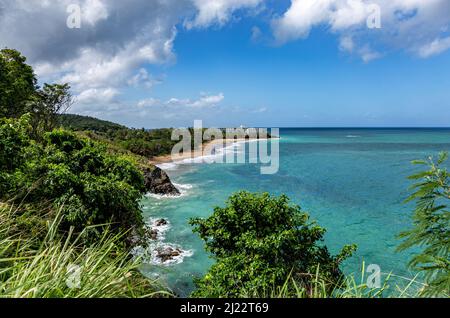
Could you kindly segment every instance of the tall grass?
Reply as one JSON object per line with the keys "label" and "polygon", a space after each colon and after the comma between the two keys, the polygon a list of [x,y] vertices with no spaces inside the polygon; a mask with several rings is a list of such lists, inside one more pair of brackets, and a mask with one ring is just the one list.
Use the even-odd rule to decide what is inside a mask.
{"label": "tall grass", "polygon": [[[87,246],[81,243],[83,233],[75,234],[70,231],[62,236],[59,230],[61,219],[60,214],[48,219],[44,232],[37,236],[23,231],[23,227],[17,227],[17,209],[0,202],[0,298],[126,298],[149,297],[170,297],[174,296],[156,281],[151,281],[139,273],[140,259],[130,257],[128,252],[122,247],[123,235],[114,235],[106,229],[101,238],[94,244]],[[427,285],[418,281],[417,277],[411,278],[400,277],[390,273],[385,274],[380,288],[368,287],[364,264],[363,262],[360,277],[348,274],[338,286],[330,287],[330,283],[319,277],[319,267],[306,286],[290,276],[282,286],[254,291],[244,291],[241,296],[245,298],[251,297],[262,298],[347,298],[420,297]]]}
{"label": "tall grass", "polygon": [[140,264],[139,259],[133,259],[124,248],[121,248],[122,236],[112,234],[106,229],[100,240],[93,245],[85,246],[80,243],[83,233],[75,235],[72,231],[61,236],[58,230],[61,218],[58,214],[53,220],[48,222],[45,238],[34,249],[35,244],[30,237],[24,239],[25,233],[14,233],[14,210],[6,206],[0,207],[0,297],[29,298],[91,298],[158,297],[171,296],[155,281],[150,281],[139,273],[138,269]]}
{"label": "tall grass", "polygon": [[[365,270],[365,264],[363,261],[360,277],[356,279],[355,275],[346,275],[341,282],[335,286],[330,287],[330,283],[323,279],[319,275],[319,267],[310,281],[307,285],[301,283],[296,279],[290,276],[286,281],[283,286],[274,287],[264,291],[259,291],[245,292],[241,297],[270,298],[414,298],[421,297],[423,290],[428,286],[420,281],[416,277],[410,278],[395,275],[391,273],[386,273],[382,274],[383,280],[378,288],[372,287],[368,285]],[[442,297],[449,297],[449,295],[442,295]]]}

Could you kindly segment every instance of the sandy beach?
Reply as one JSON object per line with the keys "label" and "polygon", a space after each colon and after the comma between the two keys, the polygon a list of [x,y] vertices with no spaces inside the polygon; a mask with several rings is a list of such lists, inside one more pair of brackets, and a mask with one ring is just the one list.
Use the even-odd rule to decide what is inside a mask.
{"label": "sandy beach", "polygon": [[[197,149],[185,152],[177,156],[176,161],[187,159],[192,159],[212,154],[211,153],[211,147],[217,146],[218,148],[227,147],[235,143],[242,142],[252,141],[257,139],[249,139],[242,138],[238,139],[227,139],[215,140],[204,143],[202,149]],[[170,163],[175,161],[172,158],[171,154],[152,158],[149,162],[155,165],[165,163]]]}

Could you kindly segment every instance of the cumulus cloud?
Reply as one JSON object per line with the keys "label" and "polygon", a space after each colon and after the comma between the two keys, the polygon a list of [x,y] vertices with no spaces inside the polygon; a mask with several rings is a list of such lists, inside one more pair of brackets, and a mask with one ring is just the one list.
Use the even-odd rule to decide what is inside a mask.
{"label": "cumulus cloud", "polygon": [[450,35],[449,37],[443,38],[438,38],[431,42],[426,44],[419,48],[418,52],[419,56],[425,58],[442,53],[450,48]]}
{"label": "cumulus cloud", "polygon": [[201,109],[208,108],[216,106],[223,101],[225,97],[223,93],[220,93],[216,95],[213,95],[202,93],[200,98],[194,100],[188,99],[184,99],[172,98],[166,101],[161,101],[157,99],[151,98],[140,100],[137,104],[139,108],[152,107],[158,106],[169,107],[173,107],[194,108]]}
{"label": "cumulus cloud", "polygon": [[235,11],[241,9],[246,9],[257,8],[265,0],[213,0],[215,1],[207,0],[192,0],[198,12],[193,20],[189,20],[185,22],[185,26],[189,29],[195,27],[207,27],[213,24],[223,25],[228,22]]}
{"label": "cumulus cloud", "polygon": [[94,25],[99,21],[107,19],[108,15],[108,11],[106,7],[105,3],[99,0],[87,0],[84,4],[82,10],[82,17],[85,21],[91,25]]}
{"label": "cumulus cloud", "polygon": [[[0,46],[15,48],[22,52],[34,67],[37,74],[42,81],[51,82],[69,82],[78,103],[73,107],[73,111],[94,113],[112,111],[122,107],[129,107],[129,103],[118,100],[125,88],[150,88],[161,81],[149,73],[146,66],[174,62],[176,58],[173,47],[177,32],[176,26],[187,20],[186,27],[205,27],[215,24],[222,26],[231,18],[236,10],[256,8],[263,0],[139,0],[119,1],[97,0],[20,0],[14,1],[0,0]],[[200,109],[218,104],[224,99],[223,93],[215,96],[206,94],[195,100],[172,100],[171,103]],[[81,13],[81,28],[67,28],[67,19],[74,11],[68,10],[74,4],[79,6]],[[141,106],[154,103],[148,100],[140,103]]]}
{"label": "cumulus cloud", "polygon": [[189,101],[186,105],[190,107],[198,108],[211,107],[215,106],[219,103],[223,101],[225,97],[223,93],[221,93],[217,95],[212,95],[202,94],[204,95],[200,97],[200,99],[193,101]]}
{"label": "cumulus cloud", "polygon": [[[173,27],[177,22],[183,1],[168,0],[164,1],[156,1],[132,0],[125,3],[121,1],[89,0],[59,0],[55,1],[25,0],[12,1],[6,0],[0,0],[0,39],[2,44],[20,49],[33,62],[47,61],[53,63],[64,62],[82,55],[84,49],[89,48],[97,52],[115,56],[131,45],[142,47],[146,45],[151,45],[159,59],[165,59],[168,50],[163,45],[173,37]],[[80,5],[82,22],[80,29],[67,29],[66,22],[69,14],[66,9],[73,3]]]}
{"label": "cumulus cloud", "polygon": [[120,122],[135,127],[179,127],[193,124],[194,120],[200,119],[212,123],[217,122],[217,119],[223,119],[225,115],[230,113],[229,107],[225,107],[222,103],[225,97],[223,93],[215,94],[208,94],[202,93],[197,99],[183,98],[172,98],[165,100],[151,97],[140,100],[136,102],[120,102],[100,103],[93,107],[84,107],[78,110],[83,112],[83,114],[105,118],[120,118]]}
{"label": "cumulus cloud", "polygon": [[[430,0],[426,1],[418,0],[291,0],[291,6],[280,16],[272,20],[272,27],[275,39],[280,44],[290,41],[307,38],[314,27],[327,27],[329,31],[340,36],[340,49],[360,55],[363,60],[368,61],[379,58],[382,54],[371,48],[369,42],[391,49],[401,49],[409,51],[421,57],[427,57],[441,53],[449,48],[448,39],[445,35],[449,33],[450,21],[450,2],[446,0]],[[380,23],[381,28],[370,28],[376,25],[377,16],[381,18]],[[436,39],[431,43],[429,39]]]}
{"label": "cumulus cloud", "polygon": [[342,51],[345,51],[351,53],[354,51],[355,45],[355,44],[352,37],[350,36],[342,36],[340,40],[340,46],[339,46]]}
{"label": "cumulus cloud", "polygon": [[136,87],[143,86],[147,88],[152,88],[154,85],[159,84],[162,82],[160,79],[154,79],[148,72],[145,68],[141,68],[137,73],[128,80],[128,84],[131,86]]}
{"label": "cumulus cloud", "polygon": [[[147,64],[167,63],[174,59],[173,42],[176,36],[175,26],[179,21],[190,1],[168,0],[164,1],[150,0],[115,1],[97,0],[60,0],[56,1],[24,0],[13,1],[0,0],[0,45],[19,49],[35,67],[37,74],[45,80],[69,82],[82,101],[86,97],[86,92],[105,91],[112,87],[117,90],[127,85],[144,85],[149,86],[153,84],[150,75],[144,71],[135,72]],[[69,15],[68,6],[74,3],[79,4],[81,11],[81,29],[71,29],[66,26],[66,21]]]}
{"label": "cumulus cloud", "polygon": [[109,87],[111,88],[104,88],[98,89],[94,88],[85,90],[78,94],[76,98],[75,102],[83,107],[98,103],[106,103],[117,102],[117,98],[120,94],[119,90]]}

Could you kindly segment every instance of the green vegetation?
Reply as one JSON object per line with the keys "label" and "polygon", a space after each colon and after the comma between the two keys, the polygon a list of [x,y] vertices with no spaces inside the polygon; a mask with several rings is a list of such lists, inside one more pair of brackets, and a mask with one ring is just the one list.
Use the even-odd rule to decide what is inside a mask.
{"label": "green vegetation", "polygon": [[57,114],[66,111],[72,103],[72,98],[70,94],[70,86],[67,84],[45,84],[42,89],[37,85],[37,81],[32,67],[26,64],[26,58],[21,55],[18,51],[9,49],[1,49],[0,54],[0,118],[18,118],[27,113],[31,115],[29,122],[32,128],[32,132],[34,139],[39,139],[44,132],[49,131],[55,127]]}
{"label": "green vegetation", "polygon": [[443,163],[448,159],[448,153],[441,153],[436,163],[431,157],[428,161],[415,161],[414,163],[418,165],[426,165],[430,168],[426,170],[411,176],[410,179],[418,182],[412,186],[415,191],[409,198],[408,201],[416,201],[416,206],[413,217],[414,228],[401,233],[400,237],[405,239],[398,249],[402,250],[415,246],[423,247],[423,251],[413,257],[410,262],[410,266],[415,269],[424,273],[428,284],[427,288],[423,290],[423,295],[430,296],[439,296],[445,294],[450,294],[450,212],[448,209],[448,205],[450,198],[450,175],[446,168],[442,167]]}
{"label": "green vegetation", "polygon": [[157,156],[170,154],[174,145],[179,142],[171,140],[172,133],[172,129],[156,129],[152,130],[138,129],[132,129],[113,123],[89,117],[69,114],[61,114],[58,119],[58,124],[65,129],[80,133],[90,138],[109,145],[113,149],[121,151],[125,151],[144,158],[151,158]]}
{"label": "green vegetation", "polygon": [[[140,200],[145,190],[144,177],[136,158],[111,149],[107,145],[63,129],[57,129],[59,115],[71,105],[70,87],[66,84],[44,84],[42,89],[38,87],[32,68],[25,63],[26,59],[17,51],[5,49],[0,51],[0,297],[135,297],[155,295],[158,286],[144,277],[137,271],[139,260],[133,258],[130,252],[131,243],[142,237],[144,230],[140,204]],[[81,280],[82,289],[72,288],[67,284],[67,271],[71,264],[84,268]]]}
{"label": "green vegetation", "polygon": [[164,290],[155,282],[150,281],[139,273],[138,269],[140,265],[139,259],[131,259],[126,251],[121,248],[123,234],[114,234],[106,228],[96,242],[87,246],[81,243],[82,233],[76,235],[70,230],[64,239],[60,234],[63,217],[59,212],[52,218],[47,221],[40,234],[41,239],[37,239],[25,231],[18,229],[20,209],[15,209],[10,206],[3,205],[0,209],[0,297],[9,298],[71,298],[166,297],[171,295],[167,292],[157,290]]}
{"label": "green vegetation", "polygon": [[[56,130],[44,134],[41,142],[33,141],[28,117],[24,116],[19,119],[0,119],[0,153],[1,179],[0,199],[4,201],[9,200],[18,203],[22,202],[30,204],[48,201],[52,203],[55,208],[61,207],[64,218],[63,225],[66,229],[72,226],[78,232],[82,231],[87,226],[98,224],[111,223],[112,229],[119,231],[137,230],[142,228],[143,224],[139,203],[142,195],[145,191],[143,175],[137,167],[126,157],[110,155],[104,146],[88,139],[84,139],[64,130]],[[100,234],[96,227],[89,231],[85,231],[85,236],[94,239]]]}
{"label": "green vegetation", "polygon": [[37,82],[33,69],[25,63],[26,59],[17,51],[9,49],[1,49],[0,54],[0,117],[17,117],[31,110],[30,104],[29,102],[38,89]]}
{"label": "green vegetation", "polygon": [[[316,274],[311,276],[311,280],[306,286],[299,283],[296,279],[289,277],[283,285],[271,288],[265,291],[257,291],[253,294],[246,294],[245,297],[264,298],[411,298],[420,297],[420,292],[426,285],[417,281],[415,277],[411,279],[400,277],[390,274],[386,275],[379,288],[369,287],[367,283],[367,277],[365,271],[365,264],[363,261],[361,269],[361,274],[358,279],[353,275],[346,275],[334,288],[330,289],[325,280],[322,279],[316,270]],[[395,284],[392,280],[393,276],[399,281]]]}
{"label": "green vegetation", "polygon": [[277,198],[265,193],[260,195],[246,192],[239,192],[229,198],[225,208],[216,207],[212,216],[207,219],[194,219],[190,221],[195,230],[205,242],[206,250],[212,254],[217,262],[211,268],[204,278],[196,282],[197,289],[192,295],[196,297],[239,297],[264,291],[274,287],[283,285],[287,277],[291,276],[301,286],[308,286],[314,278],[316,271],[326,285],[325,290],[333,289],[344,277],[338,266],[354,252],[355,246],[345,246],[337,256],[331,256],[326,246],[320,244],[326,230],[309,220],[309,216],[301,210],[299,206],[291,205],[288,198],[284,195]]}
{"label": "green vegetation", "polygon": [[58,125],[72,131],[90,131],[100,133],[104,133],[108,134],[114,131],[120,130],[127,129],[127,127],[114,123],[106,121],[91,117],[72,114],[60,114],[57,119]]}
{"label": "green vegetation", "polygon": [[[170,154],[173,148],[180,140],[172,140],[173,129],[169,128],[148,130],[144,129],[135,129],[129,128],[110,122],[90,117],[70,114],[59,114],[57,121],[59,126],[65,129],[70,130],[88,137],[94,140],[107,144],[110,148],[120,152],[127,152],[147,159]],[[220,129],[224,138],[226,137],[226,129]],[[190,134],[194,137],[194,128],[189,128]],[[194,141],[192,137],[191,144],[191,149],[194,149]],[[242,130],[243,135],[242,138],[249,138],[249,136],[245,136],[244,130]],[[270,132],[266,137],[271,138]],[[203,134],[207,129],[202,129]],[[205,143],[208,140],[201,140]],[[259,139],[259,130],[257,133]]]}
{"label": "green vegetation", "polygon": [[[339,268],[343,261],[350,256],[356,248],[354,245],[345,246],[338,255],[332,257],[321,241],[326,230],[310,221],[308,215],[295,205],[291,205],[287,196],[273,197],[268,194],[254,194],[246,192],[239,192],[230,197],[225,207],[216,207],[213,214],[207,219],[191,219],[194,229],[205,242],[206,249],[216,261],[204,277],[195,281],[197,289],[192,293],[192,297],[295,298],[349,298],[420,297],[427,296],[450,297],[450,290],[448,286],[448,225],[448,213],[445,206],[432,203],[429,195],[448,198],[447,173],[432,163],[432,170],[412,176],[411,180],[427,177],[425,182],[415,186],[420,189],[409,200],[419,198],[418,209],[415,218],[416,227],[412,230],[401,234],[408,239],[402,244],[401,249],[425,242],[428,246],[422,254],[416,256],[411,263],[415,269],[426,271],[426,284],[417,280],[418,274],[411,279],[387,273],[379,288],[369,287],[363,263],[359,282],[353,275],[345,276]],[[441,155],[439,165],[445,160],[447,156]],[[437,216],[430,217],[431,213],[446,214]]]}
{"label": "green vegetation", "polygon": [[[83,116],[61,114],[71,105],[70,87],[66,84],[46,84],[40,89],[32,69],[21,54],[15,50],[3,49],[0,53],[0,297],[137,297],[170,296],[156,282],[150,281],[138,272],[139,260],[131,257],[130,248],[144,232],[140,201],[145,189],[142,167],[151,168],[147,163],[148,158],[169,153],[176,142],[171,140],[172,129],[147,130],[126,128],[120,125]],[[309,216],[285,196],[273,197],[268,194],[255,194],[240,192],[230,197],[225,207],[217,207],[209,218],[191,220],[194,230],[205,241],[206,249],[217,260],[204,277],[196,281],[195,297],[385,297],[390,275],[386,279],[382,287],[377,289],[369,288],[364,279],[364,265],[360,284],[351,276],[345,276],[340,268],[344,260],[351,256],[356,247],[352,245],[346,246],[336,255],[331,255],[322,240],[326,230],[310,220]],[[416,201],[412,229],[401,233],[401,250],[413,247],[424,249],[410,261],[411,267],[424,274],[426,284],[419,284],[414,277],[388,296],[399,297],[435,296],[450,297],[450,213],[447,206],[450,195],[449,173],[442,167],[448,156],[442,153],[436,163],[432,160],[414,162],[429,168],[409,178],[418,181],[408,201]],[[78,287],[68,285],[73,265],[82,270]]]}

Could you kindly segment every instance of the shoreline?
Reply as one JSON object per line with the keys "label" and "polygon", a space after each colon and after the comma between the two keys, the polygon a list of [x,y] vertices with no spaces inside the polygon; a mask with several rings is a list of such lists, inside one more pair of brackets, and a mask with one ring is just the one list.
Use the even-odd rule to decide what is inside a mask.
{"label": "shoreline", "polygon": [[202,144],[202,149],[198,149],[190,150],[189,152],[185,152],[177,156],[176,160],[174,161],[171,154],[154,157],[148,160],[151,165],[156,165],[168,163],[173,163],[181,160],[188,159],[194,159],[212,154],[208,151],[211,146],[218,145],[223,149],[224,148],[232,145],[236,143],[245,142],[255,141],[260,140],[266,140],[270,138],[253,138],[251,139],[241,138],[238,139],[226,139],[214,140],[206,142]]}

